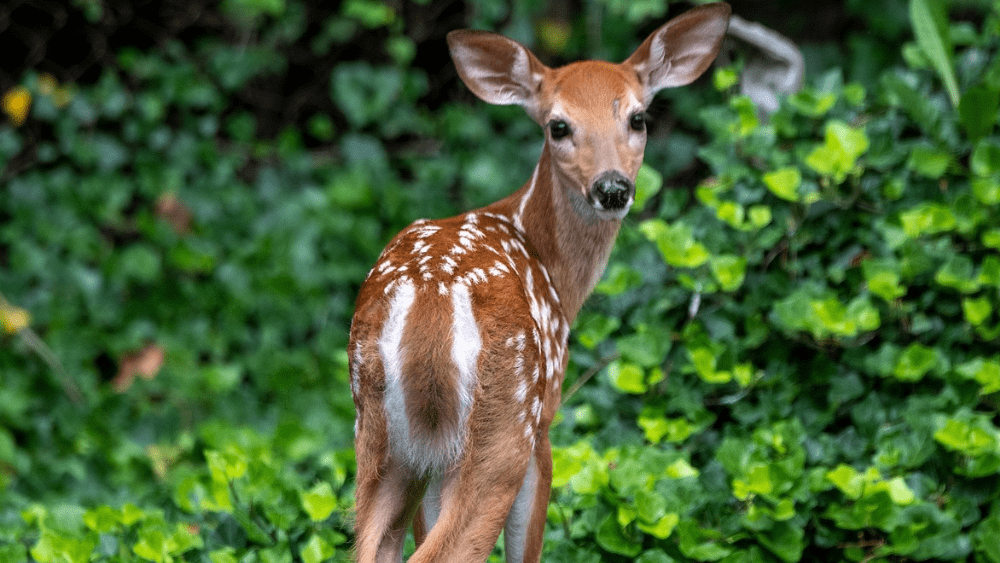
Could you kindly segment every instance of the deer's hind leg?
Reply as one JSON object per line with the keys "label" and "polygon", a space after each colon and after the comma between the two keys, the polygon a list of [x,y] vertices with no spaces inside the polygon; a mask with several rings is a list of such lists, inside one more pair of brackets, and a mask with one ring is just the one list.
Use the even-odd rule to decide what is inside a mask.
{"label": "deer's hind leg", "polygon": [[402,551],[407,531],[426,489],[428,479],[418,475],[401,463],[392,463],[385,456],[385,446],[369,445],[377,441],[378,428],[370,429],[361,424],[357,438],[357,452],[367,452],[358,456],[357,481],[356,534],[356,558],[359,563],[397,563],[402,561]]}

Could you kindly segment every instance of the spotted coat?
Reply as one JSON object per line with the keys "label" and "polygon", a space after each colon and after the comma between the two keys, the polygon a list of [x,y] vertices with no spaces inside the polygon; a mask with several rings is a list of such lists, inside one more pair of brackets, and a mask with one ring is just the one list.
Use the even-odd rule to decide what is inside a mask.
{"label": "spotted coat", "polygon": [[[534,250],[512,217],[492,211],[480,210],[443,220],[418,220],[398,234],[388,245],[368,275],[358,302],[370,304],[358,313],[353,326],[351,385],[356,398],[363,389],[382,390],[385,412],[390,414],[389,440],[392,453],[420,471],[438,470],[454,463],[463,450],[471,409],[502,412],[513,407],[522,438],[518,447],[533,451],[538,431],[546,431],[555,409],[542,406],[557,406],[567,358],[568,322],[546,267],[534,257]],[[435,389],[434,396],[418,405],[413,396],[427,396],[427,384],[439,388],[443,385],[418,375],[410,386],[402,367],[418,347],[427,357],[448,358],[459,375],[456,389]],[[424,429],[435,434],[414,432],[414,419],[422,416],[419,407],[432,414]],[[502,354],[483,353],[483,343],[502,343]],[[412,307],[413,302],[436,302],[434,314]],[[508,369],[484,369],[483,362],[509,362]],[[486,389],[512,389],[509,397],[485,393]],[[457,418],[450,421],[446,409],[457,407]],[[356,424],[364,424],[365,412],[359,412]],[[366,347],[379,350],[377,355],[364,354]],[[380,366],[365,365],[366,358]],[[411,343],[419,338],[429,343]]]}

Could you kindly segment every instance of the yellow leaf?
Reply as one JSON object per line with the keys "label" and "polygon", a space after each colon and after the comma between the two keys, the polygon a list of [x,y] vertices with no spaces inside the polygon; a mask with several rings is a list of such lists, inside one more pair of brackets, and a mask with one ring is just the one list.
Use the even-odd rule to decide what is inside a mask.
{"label": "yellow leaf", "polygon": [[7,114],[14,125],[19,126],[23,124],[28,114],[31,102],[31,95],[27,88],[20,86],[16,86],[5,93],[0,101],[3,111]]}
{"label": "yellow leaf", "polygon": [[30,323],[30,315],[27,310],[17,307],[4,304],[0,306],[0,323],[5,333],[14,334],[27,327]]}

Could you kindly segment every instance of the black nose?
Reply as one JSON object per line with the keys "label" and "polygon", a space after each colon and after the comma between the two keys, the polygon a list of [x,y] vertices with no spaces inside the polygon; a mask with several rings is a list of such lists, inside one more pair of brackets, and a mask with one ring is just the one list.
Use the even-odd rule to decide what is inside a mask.
{"label": "black nose", "polygon": [[620,210],[628,205],[633,196],[635,188],[633,182],[618,172],[610,171],[601,174],[595,181],[592,188],[592,192],[601,209],[612,210]]}

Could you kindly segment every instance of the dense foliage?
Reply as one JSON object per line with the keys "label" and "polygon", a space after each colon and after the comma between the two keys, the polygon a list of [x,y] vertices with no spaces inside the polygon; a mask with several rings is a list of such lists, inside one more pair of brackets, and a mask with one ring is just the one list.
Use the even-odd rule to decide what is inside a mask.
{"label": "dense foliage", "polygon": [[[555,479],[544,558],[549,562],[669,561],[932,560],[1000,562],[1000,357],[996,345],[1000,332],[1000,11],[988,4],[965,3],[960,14],[933,0],[849,3],[867,28],[838,46],[809,48],[807,86],[765,119],[736,91],[740,54],[697,87],[664,93],[653,109],[661,124],[652,130],[636,209],[624,227],[607,273],[574,328],[565,402],[554,430]],[[416,217],[443,216],[494,200],[522,184],[536,159],[542,136],[518,108],[489,107],[468,97],[429,108],[426,96],[435,79],[415,63],[415,44],[393,3],[349,0],[309,40],[318,53],[364,36],[378,38],[377,54],[335,64],[326,93],[336,109],[264,138],[253,113],[231,101],[249,82],[283,73],[282,47],[305,37],[305,8],[296,1],[230,0],[221,6],[252,41],[173,41],[152,50],[123,49],[91,85],[59,84],[52,76],[29,71],[3,95],[0,159],[0,562],[203,561],[214,563],[349,560],[354,462],[345,344],[355,290],[389,236]],[[578,22],[539,18],[543,5],[470,1],[467,25],[495,27],[568,59],[586,52],[620,60],[665,13],[664,2],[591,2]],[[100,12],[100,2],[77,2],[81,9]]]}

